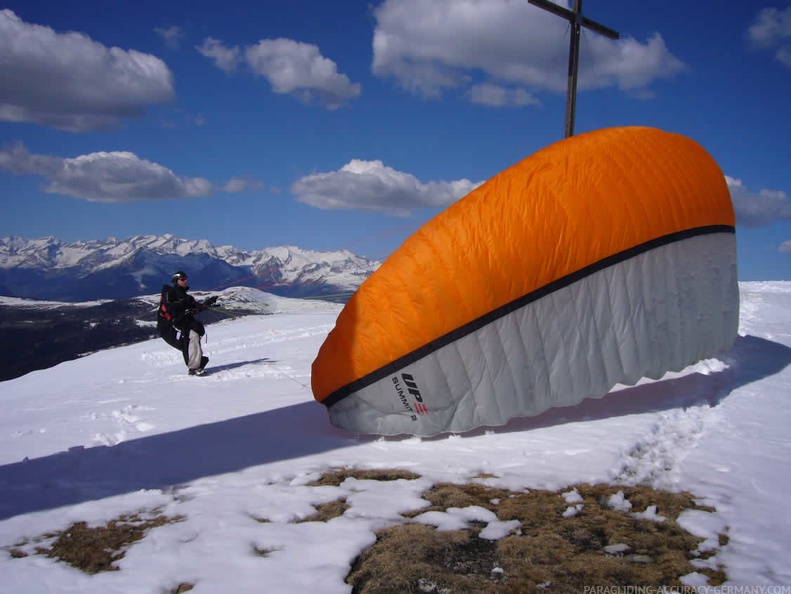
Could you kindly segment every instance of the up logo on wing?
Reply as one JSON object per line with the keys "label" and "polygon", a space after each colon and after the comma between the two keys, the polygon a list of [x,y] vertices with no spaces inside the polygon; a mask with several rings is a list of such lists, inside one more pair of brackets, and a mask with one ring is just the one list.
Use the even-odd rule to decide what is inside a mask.
{"label": "up logo on wing", "polygon": [[428,415],[429,411],[423,402],[423,398],[418,387],[417,383],[411,374],[402,373],[401,376],[409,394],[415,398],[414,408],[417,413],[423,415]]}

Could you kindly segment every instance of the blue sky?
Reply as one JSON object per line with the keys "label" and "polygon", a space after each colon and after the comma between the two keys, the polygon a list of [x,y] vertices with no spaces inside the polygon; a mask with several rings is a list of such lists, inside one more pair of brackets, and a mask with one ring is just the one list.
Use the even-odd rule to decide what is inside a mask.
{"label": "blue sky", "polygon": [[[252,250],[284,244],[322,251],[344,248],[373,258],[384,258],[428,219],[486,179],[563,136],[569,23],[521,0],[388,0],[332,2],[300,0],[95,3],[66,1],[16,0],[0,4],[0,199],[4,204],[0,236],[49,237],[70,241],[164,233]],[[575,132],[612,126],[647,125],[687,135],[707,148],[728,178],[737,212],[740,280],[791,279],[791,4],[786,0],[732,0],[715,3],[586,0],[583,14],[621,33],[618,42],[583,31]]]}

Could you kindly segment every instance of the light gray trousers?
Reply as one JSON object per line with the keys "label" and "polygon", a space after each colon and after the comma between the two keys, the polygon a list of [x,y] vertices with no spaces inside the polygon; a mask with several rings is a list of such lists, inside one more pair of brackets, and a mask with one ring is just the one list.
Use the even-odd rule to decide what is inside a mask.
{"label": "light gray trousers", "polygon": [[201,360],[203,356],[201,342],[201,335],[194,330],[190,330],[189,336],[188,357],[187,365],[189,369],[200,369]]}

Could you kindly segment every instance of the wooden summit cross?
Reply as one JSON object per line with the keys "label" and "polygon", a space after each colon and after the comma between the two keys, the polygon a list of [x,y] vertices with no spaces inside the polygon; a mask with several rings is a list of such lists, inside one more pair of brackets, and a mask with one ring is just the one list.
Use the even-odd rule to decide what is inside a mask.
{"label": "wooden summit cross", "polygon": [[547,0],[527,0],[531,4],[537,6],[569,21],[571,25],[567,101],[566,110],[565,137],[574,136],[574,126],[576,99],[577,77],[579,57],[579,43],[581,27],[584,27],[612,39],[619,39],[619,33],[582,15],[582,0],[573,0],[573,9],[569,10]]}

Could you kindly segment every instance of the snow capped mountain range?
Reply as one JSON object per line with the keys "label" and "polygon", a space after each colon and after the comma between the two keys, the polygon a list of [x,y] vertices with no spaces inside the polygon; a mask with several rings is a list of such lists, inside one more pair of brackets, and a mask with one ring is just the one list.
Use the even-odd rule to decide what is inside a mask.
{"label": "snow capped mountain range", "polygon": [[214,246],[206,240],[187,240],[167,234],[163,236],[148,235],[136,236],[121,240],[114,238],[75,242],[63,242],[53,237],[26,239],[15,237],[0,238],[0,294],[19,297],[71,301],[126,298],[159,292],[163,283],[168,283],[174,271],[183,270],[189,274],[191,288],[201,290],[217,290],[236,285],[252,287],[283,296],[332,296],[352,293],[381,263],[345,251],[317,252],[290,246],[271,247],[255,251],[244,251],[231,246]]}

